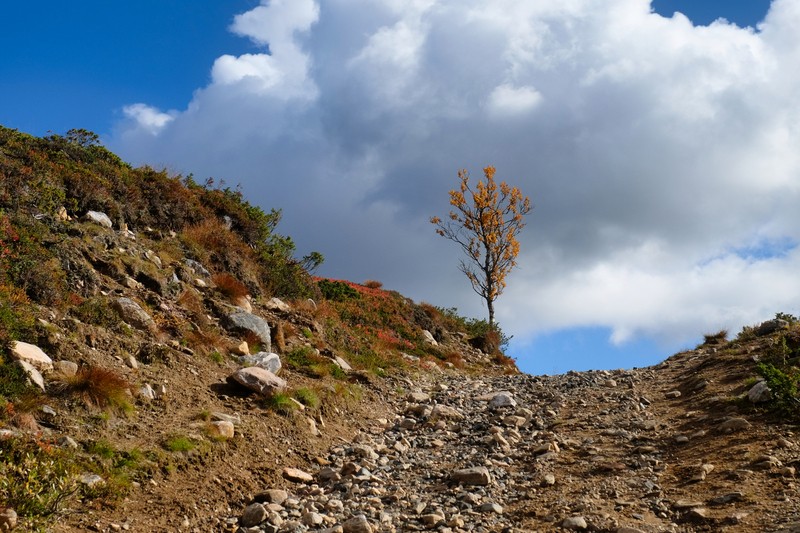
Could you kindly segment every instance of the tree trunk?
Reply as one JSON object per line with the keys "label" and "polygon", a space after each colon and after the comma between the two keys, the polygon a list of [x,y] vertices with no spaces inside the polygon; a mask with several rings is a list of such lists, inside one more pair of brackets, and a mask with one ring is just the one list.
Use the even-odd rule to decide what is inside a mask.
{"label": "tree trunk", "polygon": [[488,310],[489,326],[490,330],[494,330],[494,313],[493,300],[492,300],[488,298],[486,300]]}

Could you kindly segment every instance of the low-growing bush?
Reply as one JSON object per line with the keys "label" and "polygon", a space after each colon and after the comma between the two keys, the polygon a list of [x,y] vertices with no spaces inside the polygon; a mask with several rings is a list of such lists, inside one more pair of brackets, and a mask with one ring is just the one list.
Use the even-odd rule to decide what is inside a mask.
{"label": "low-growing bush", "polygon": [[380,289],[383,287],[383,283],[379,281],[375,280],[367,280],[363,282],[364,286],[371,289]]}
{"label": "low-growing bush", "polygon": [[44,526],[51,517],[59,512],[62,506],[78,489],[75,479],[76,472],[74,464],[63,450],[43,441],[20,438],[0,438],[0,501],[15,510],[20,518],[21,530],[32,531]]}
{"label": "low-growing bush", "polygon": [[344,301],[352,299],[359,299],[360,295],[357,290],[352,287],[348,284],[341,281],[323,279],[321,279],[316,282],[324,299],[335,301]]}
{"label": "low-growing bush", "polygon": [[793,367],[787,367],[781,368],[771,363],[760,362],[757,366],[758,373],[763,376],[772,393],[774,405],[777,411],[784,415],[788,415],[794,417],[800,417],[800,399],[798,396],[798,387],[800,387],[800,369]]}

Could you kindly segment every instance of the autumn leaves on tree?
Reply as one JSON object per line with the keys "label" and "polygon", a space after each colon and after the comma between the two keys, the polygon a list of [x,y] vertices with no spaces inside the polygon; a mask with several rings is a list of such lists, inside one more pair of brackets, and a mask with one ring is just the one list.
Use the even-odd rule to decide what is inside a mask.
{"label": "autumn leaves on tree", "polygon": [[470,185],[468,171],[459,170],[460,188],[449,192],[452,210],[447,221],[435,216],[429,220],[437,227],[438,234],[460,245],[467,258],[460,261],[459,269],[470,279],[473,290],[485,300],[488,310],[490,328],[494,326],[494,302],[504,290],[508,273],[515,267],[519,249],[518,234],[525,225],[523,218],[531,209],[530,199],[523,196],[519,189],[510,187],[504,182],[497,184],[494,179],[496,168],[489,166],[483,169],[486,181],[479,180],[474,190]]}

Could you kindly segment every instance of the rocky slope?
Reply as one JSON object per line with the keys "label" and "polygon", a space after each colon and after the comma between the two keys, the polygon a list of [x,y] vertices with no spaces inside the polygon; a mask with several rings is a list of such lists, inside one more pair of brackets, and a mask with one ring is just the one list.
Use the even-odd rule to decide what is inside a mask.
{"label": "rocky slope", "polygon": [[795,476],[800,459],[797,398],[800,324],[788,314],[726,340],[724,332],[707,336],[706,343],[651,368],[544,376],[519,375],[513,363],[496,350],[497,338],[476,334],[476,323],[381,288],[379,284],[313,279],[291,255],[291,241],[274,233],[277,214],[265,215],[228,189],[212,189],[147,169],[131,169],[101,147],[83,144],[85,137],[36,139],[0,128],[0,419],[0,530],[71,532],[84,531],[391,532],[414,531],[466,532],[579,530],[617,532],[696,531],[800,531],[800,506]]}

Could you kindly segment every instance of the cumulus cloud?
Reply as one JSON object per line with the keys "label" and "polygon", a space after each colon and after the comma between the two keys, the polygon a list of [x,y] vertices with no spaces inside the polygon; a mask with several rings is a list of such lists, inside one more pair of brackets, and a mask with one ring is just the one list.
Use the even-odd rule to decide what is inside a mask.
{"label": "cumulus cloud", "polygon": [[530,195],[535,206],[523,235],[519,265],[498,305],[498,318],[522,343],[546,331],[584,326],[610,327],[615,344],[642,336],[676,341],[722,327],[736,328],[781,310],[797,312],[800,225],[800,105],[797,100],[800,10],[793,0],[774,0],[766,19],[756,28],[740,28],[723,20],[697,27],[679,13],[667,19],[653,12],[648,0],[518,2],[514,0],[329,0],[273,0],[235,17],[231,30],[261,47],[258,53],[220,57],[211,67],[211,82],[188,97],[185,111],[164,113],[142,104],[130,105],[109,144],[127,158],[242,183],[245,192],[261,205],[284,208],[283,231],[292,235],[302,250],[319,249],[327,258],[322,274],[358,279],[376,278],[408,295],[481,316],[481,303],[456,270],[458,250],[437,239],[426,219],[447,212],[447,190],[456,186],[456,169],[467,168],[477,176],[487,163],[497,166],[498,176]]}

